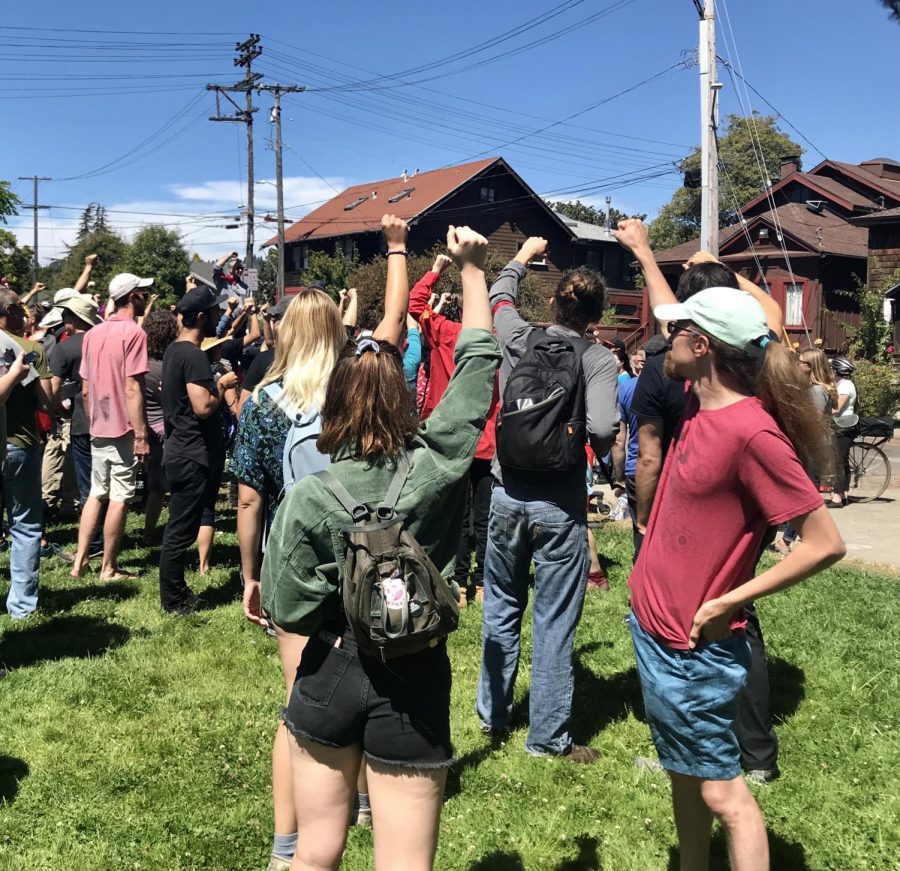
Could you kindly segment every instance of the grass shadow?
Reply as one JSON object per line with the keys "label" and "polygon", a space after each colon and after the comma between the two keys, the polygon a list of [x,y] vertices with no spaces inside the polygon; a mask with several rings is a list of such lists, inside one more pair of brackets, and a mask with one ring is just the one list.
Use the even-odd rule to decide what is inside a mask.
{"label": "grass shadow", "polygon": [[21,668],[47,661],[54,661],[69,658],[86,658],[101,655],[126,643],[132,635],[127,627],[100,618],[76,615],[54,617],[45,623],[24,628],[18,631],[7,631],[0,642],[0,658],[10,669]]}
{"label": "grass shadow", "polygon": [[563,859],[553,871],[601,871],[603,866],[597,851],[599,843],[596,838],[582,835],[575,838],[578,849],[578,855],[573,859]]}
{"label": "grass shadow", "polygon": [[197,596],[199,610],[213,610],[223,605],[230,604],[241,597],[242,587],[239,572],[232,572],[226,581],[218,586],[205,588]]}
{"label": "grass shadow", "polygon": [[469,768],[477,768],[480,763],[493,753],[496,748],[485,738],[485,744],[456,759],[455,763],[448,771],[444,794],[444,801],[459,794],[462,789],[461,778],[464,771]]}
{"label": "grass shadow", "polygon": [[[784,871],[809,871],[805,850],[801,844],[787,840],[777,833],[767,828],[770,857],[770,868],[775,869],[784,869]],[[725,834],[721,827],[717,827],[711,840],[709,871],[728,871],[729,867]],[[670,851],[668,871],[680,871],[680,854],[677,846],[672,846]]]}
{"label": "grass shadow", "polygon": [[42,589],[40,595],[41,605],[45,610],[55,613],[67,611],[82,601],[97,600],[124,601],[137,596],[139,591],[135,586],[121,582],[102,583],[94,585],[87,585],[75,587],[55,589]]}
{"label": "grass shadow", "polygon": [[771,715],[776,724],[785,720],[795,714],[805,697],[805,673],[801,668],[777,656],[766,658],[769,676]]}
{"label": "grass shadow", "polygon": [[644,705],[636,667],[608,676],[598,676],[583,664],[577,655],[573,661],[575,687],[572,717],[572,732],[577,742],[586,744],[611,723],[626,719],[631,712],[641,721],[645,721]]}
{"label": "grass shadow", "polygon": [[480,859],[472,863],[469,867],[468,871],[526,871],[526,867],[522,858],[518,852],[503,852],[495,851]]}
{"label": "grass shadow", "polygon": [[0,806],[13,802],[18,794],[20,782],[27,777],[30,771],[28,764],[20,758],[0,754]]}

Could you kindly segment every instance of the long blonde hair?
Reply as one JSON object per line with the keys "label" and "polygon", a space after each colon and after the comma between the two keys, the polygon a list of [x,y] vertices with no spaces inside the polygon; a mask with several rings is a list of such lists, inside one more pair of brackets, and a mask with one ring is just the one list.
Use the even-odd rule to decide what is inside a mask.
{"label": "long blonde hair", "polygon": [[827,393],[833,408],[837,403],[837,394],[835,376],[824,351],[818,348],[806,348],[799,352],[799,359],[810,366],[810,379],[813,384],[821,387]]}
{"label": "long blonde hair", "polygon": [[346,334],[337,305],[325,292],[312,288],[305,288],[292,299],[280,323],[273,362],[265,376],[253,391],[254,401],[259,403],[259,391],[269,384],[283,380],[283,392],[278,402],[283,406],[289,403],[302,412],[323,407],[327,383],[341,350],[347,341]]}

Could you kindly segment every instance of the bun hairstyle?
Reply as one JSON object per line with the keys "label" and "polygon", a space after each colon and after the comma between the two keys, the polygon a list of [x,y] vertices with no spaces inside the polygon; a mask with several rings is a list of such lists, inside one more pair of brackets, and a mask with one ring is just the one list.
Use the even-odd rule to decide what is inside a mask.
{"label": "bun hairstyle", "polygon": [[554,309],[556,323],[573,329],[580,333],[584,332],[590,324],[599,320],[605,306],[606,290],[602,278],[599,273],[586,267],[579,267],[563,275],[554,294]]}

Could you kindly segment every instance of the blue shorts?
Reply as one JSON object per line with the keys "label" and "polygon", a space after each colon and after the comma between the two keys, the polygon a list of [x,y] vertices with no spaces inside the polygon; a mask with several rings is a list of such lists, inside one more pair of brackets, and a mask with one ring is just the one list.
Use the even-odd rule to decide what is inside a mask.
{"label": "blue shorts", "polygon": [[634,614],[628,618],[633,640],[647,719],[662,766],[669,771],[703,779],[728,780],[741,775],[740,748],[733,728],[750,664],[749,645],[744,633],[736,633],[722,642],[705,642],[694,650],[680,650],[667,647],[641,628]]}

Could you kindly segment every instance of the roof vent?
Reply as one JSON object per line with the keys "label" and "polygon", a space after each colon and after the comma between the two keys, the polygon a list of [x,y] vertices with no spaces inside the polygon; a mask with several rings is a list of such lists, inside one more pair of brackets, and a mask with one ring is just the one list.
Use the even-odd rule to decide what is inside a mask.
{"label": "roof vent", "polygon": [[411,194],[415,189],[414,187],[406,188],[393,196],[389,198],[388,203],[396,203],[402,200],[411,196]]}
{"label": "roof vent", "polygon": [[769,229],[765,227],[761,227],[759,231],[758,236],[758,240],[761,244],[769,241]]}
{"label": "roof vent", "polygon": [[807,200],[805,204],[808,210],[818,214],[822,212],[827,202],[823,200]]}
{"label": "roof vent", "polygon": [[348,204],[344,206],[344,211],[350,211],[354,209],[366,201],[369,198],[366,196],[360,196],[352,201]]}

